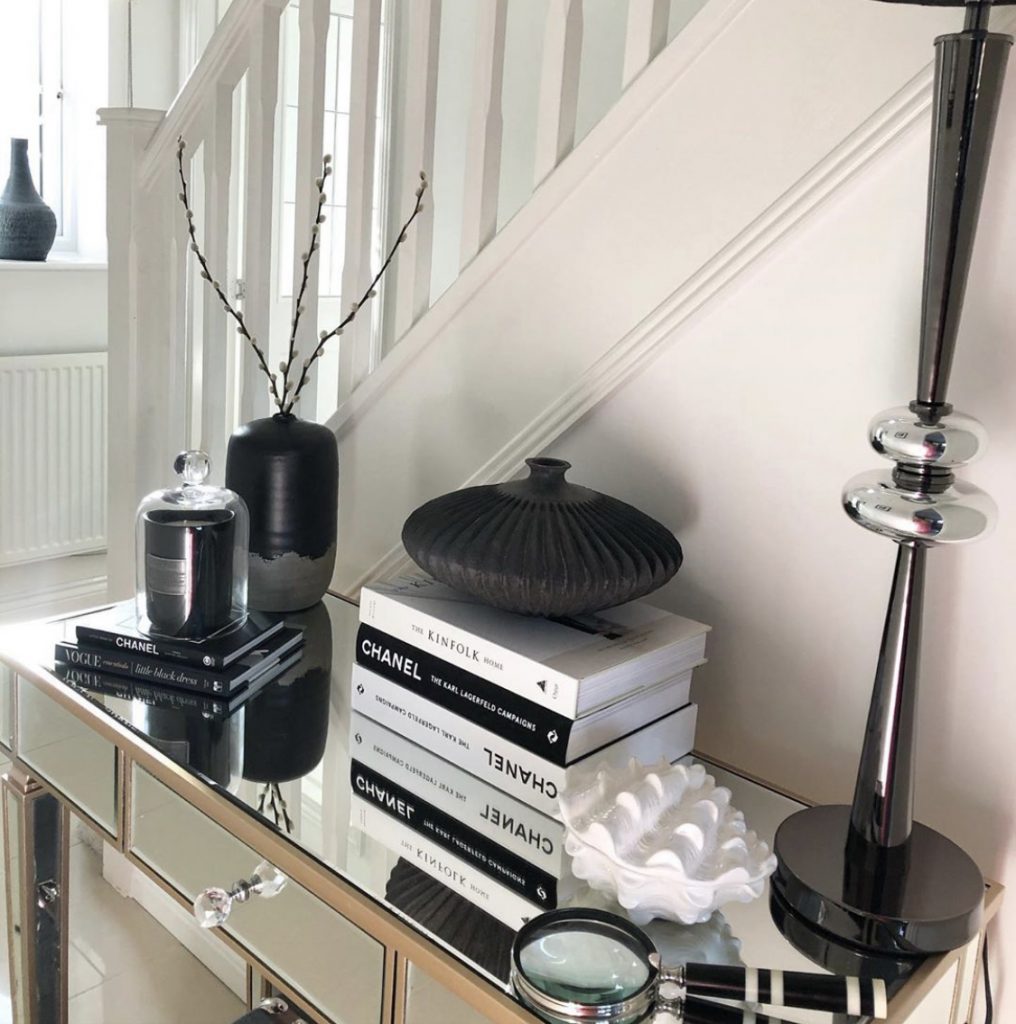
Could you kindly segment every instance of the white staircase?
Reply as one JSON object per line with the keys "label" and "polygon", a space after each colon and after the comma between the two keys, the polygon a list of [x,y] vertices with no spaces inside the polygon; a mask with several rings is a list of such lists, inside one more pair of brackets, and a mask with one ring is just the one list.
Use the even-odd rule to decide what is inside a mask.
{"label": "white staircase", "polygon": [[[266,383],[214,295],[204,287],[189,249],[176,174],[176,139],[187,139],[187,169],[201,242],[211,266],[276,365],[287,341],[293,280],[298,283],[322,153],[334,149],[337,166],[321,256],[312,266],[296,348],[307,352],[319,329],[334,325],[367,283],[412,202],[420,169],[436,184],[370,315],[361,315],[317,368],[296,412],[322,421],[346,406],[438,296],[571,150],[576,140],[706,0],[614,0],[587,10],[582,0],[550,0],[511,8],[504,0],[233,0],[169,112],[127,108],[99,112],[108,130],[110,293],[110,593],[128,593],[133,573],[129,539],[134,505],[144,492],[165,482],[173,453],[185,445],[206,448],[221,479],[227,438],[238,423],[270,413]],[[605,40],[612,47],[608,71],[601,70]]]}
{"label": "white staircase", "polygon": [[410,206],[421,168],[434,183],[426,212],[413,228],[377,301],[321,364],[297,411],[332,425],[340,441],[340,538],[336,587],[351,593],[368,577],[400,566],[399,526],[411,508],[442,490],[508,477],[647,363],[658,350],[876,154],[925,117],[930,97],[930,35],[953,24],[949,11],[925,12],[920,33],[906,8],[853,0],[600,0],[544,0],[542,6],[483,0],[233,0],[171,111],[109,110],[110,368],[110,579],[114,594],[130,590],[132,513],[139,495],[165,481],[173,453],[185,445],[206,447],[221,478],[226,440],[237,423],[270,413],[266,384],[190,259],[175,175],[176,137],[185,136],[202,246],[232,295],[241,281],[245,317],[277,365],[288,332],[289,304],[326,134],[337,162],[329,261],[313,263],[297,347],[305,352],[320,327],[331,327],[364,287]]}

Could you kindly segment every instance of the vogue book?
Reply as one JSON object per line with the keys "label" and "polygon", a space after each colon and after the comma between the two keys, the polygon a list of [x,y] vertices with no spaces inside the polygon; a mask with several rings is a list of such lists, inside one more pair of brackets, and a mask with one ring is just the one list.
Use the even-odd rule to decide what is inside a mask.
{"label": "vogue book", "polygon": [[374,583],[361,590],[360,621],[408,644],[571,719],[581,717],[643,687],[686,672],[703,661],[707,626],[637,601],[585,617],[559,620],[522,616],[486,606],[425,576],[404,576],[387,583]]}
{"label": "vogue book", "polygon": [[293,627],[285,627],[222,671],[109,649],[88,647],[66,641],[58,642],[55,648],[55,663],[91,671],[127,677],[141,681],[219,695],[229,695],[247,686],[264,673],[271,671],[285,657],[303,642],[303,630]]}
{"label": "vogue book", "polygon": [[352,666],[352,708],[494,786],[551,815],[557,814],[559,793],[567,786],[569,778],[587,764],[625,765],[633,756],[644,763],[653,763],[665,756],[671,763],[692,750],[697,706],[691,703],[620,738],[568,766],[557,765],[511,742],[499,733],[490,731],[359,665]]}
{"label": "vogue book", "polygon": [[356,646],[356,662],[424,698],[491,731],[497,732],[517,745],[559,765],[567,765],[615,739],[688,703],[692,671],[647,687],[578,719],[566,717],[460,668],[417,649],[366,624],[360,624]]}

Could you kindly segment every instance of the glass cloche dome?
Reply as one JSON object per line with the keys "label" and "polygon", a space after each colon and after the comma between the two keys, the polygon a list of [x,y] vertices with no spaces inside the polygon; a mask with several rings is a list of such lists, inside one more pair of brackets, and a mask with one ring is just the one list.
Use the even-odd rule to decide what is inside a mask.
{"label": "glass cloche dome", "polygon": [[136,602],[138,630],[153,636],[201,640],[239,626],[246,620],[249,522],[248,510],[242,498],[231,490],[205,484],[211,463],[206,453],[192,450],[179,453],[173,467],[183,482],[179,487],[152,492],[141,501],[136,517],[137,571]]}

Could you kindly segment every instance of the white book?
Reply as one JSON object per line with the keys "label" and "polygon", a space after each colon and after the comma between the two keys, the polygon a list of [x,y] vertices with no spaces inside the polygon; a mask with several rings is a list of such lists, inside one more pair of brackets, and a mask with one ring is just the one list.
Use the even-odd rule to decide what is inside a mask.
{"label": "white book", "polygon": [[570,857],[564,849],[565,828],[562,822],[509,795],[357,712],[351,715],[350,757],[436,808],[455,817],[467,828],[485,834],[489,840],[514,855],[523,858],[550,877],[563,880],[570,877]]}
{"label": "white book", "polygon": [[429,839],[417,833],[401,821],[354,794],[351,798],[351,824],[367,835],[433,877],[454,892],[516,931],[530,919],[544,912],[547,908],[532,903]]}
{"label": "white book", "polygon": [[518,615],[487,606],[426,576],[402,576],[388,582],[371,584],[361,590],[360,621],[567,717],[578,718],[644,687],[686,672],[703,661],[708,626],[637,601],[588,616],[564,621]]}
{"label": "white book", "polygon": [[424,698],[356,664],[352,676],[352,708],[411,741],[430,750],[491,785],[548,814],[558,815],[558,797],[576,774],[601,763],[622,767],[633,757],[648,765],[665,758],[671,763],[692,750],[698,706],[692,703],[651,723],[563,768],[460,716],[455,715]]}

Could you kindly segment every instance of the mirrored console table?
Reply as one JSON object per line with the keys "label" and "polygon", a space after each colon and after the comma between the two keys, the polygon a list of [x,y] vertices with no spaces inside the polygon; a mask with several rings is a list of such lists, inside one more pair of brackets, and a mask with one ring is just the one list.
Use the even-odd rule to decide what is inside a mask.
{"label": "mirrored console table", "polygon": [[[351,799],[350,761],[361,738],[350,710],[350,675],[357,622],[357,607],[331,596],[295,618],[307,631],[301,663],[231,713],[215,713],[185,693],[176,699],[109,684],[103,691],[67,683],[53,673],[53,643],[74,637],[74,617],[19,626],[0,633],[0,742],[13,760],[3,788],[11,978],[15,1022],[61,1024],[67,1017],[68,812],[73,811],[162,889],[188,908],[210,886],[234,892],[216,934],[248,964],[248,1002],[253,1008],[266,994],[279,993],[316,1024],[431,1024],[536,1021],[512,996],[506,979],[512,931],[450,877],[442,884],[420,869],[412,844],[393,851],[359,828]],[[820,955],[788,920],[779,930],[767,894],[751,904],[732,904],[703,925],[687,928],[655,922],[649,930],[663,954],[789,970],[815,970],[798,948]],[[891,985],[890,1024],[968,1024],[977,975],[980,936],[963,949],[907,965]],[[771,842],[776,826],[802,803],[716,763],[710,767],[759,835]],[[785,1020],[807,1024],[833,1021],[829,1015],[783,1010]],[[1001,899],[1001,887],[988,885],[985,920],[990,921]],[[604,907],[603,898],[586,890],[570,902]],[[273,889],[280,874],[286,883],[270,900],[253,894]],[[207,1023],[195,1007],[196,1024]]]}

